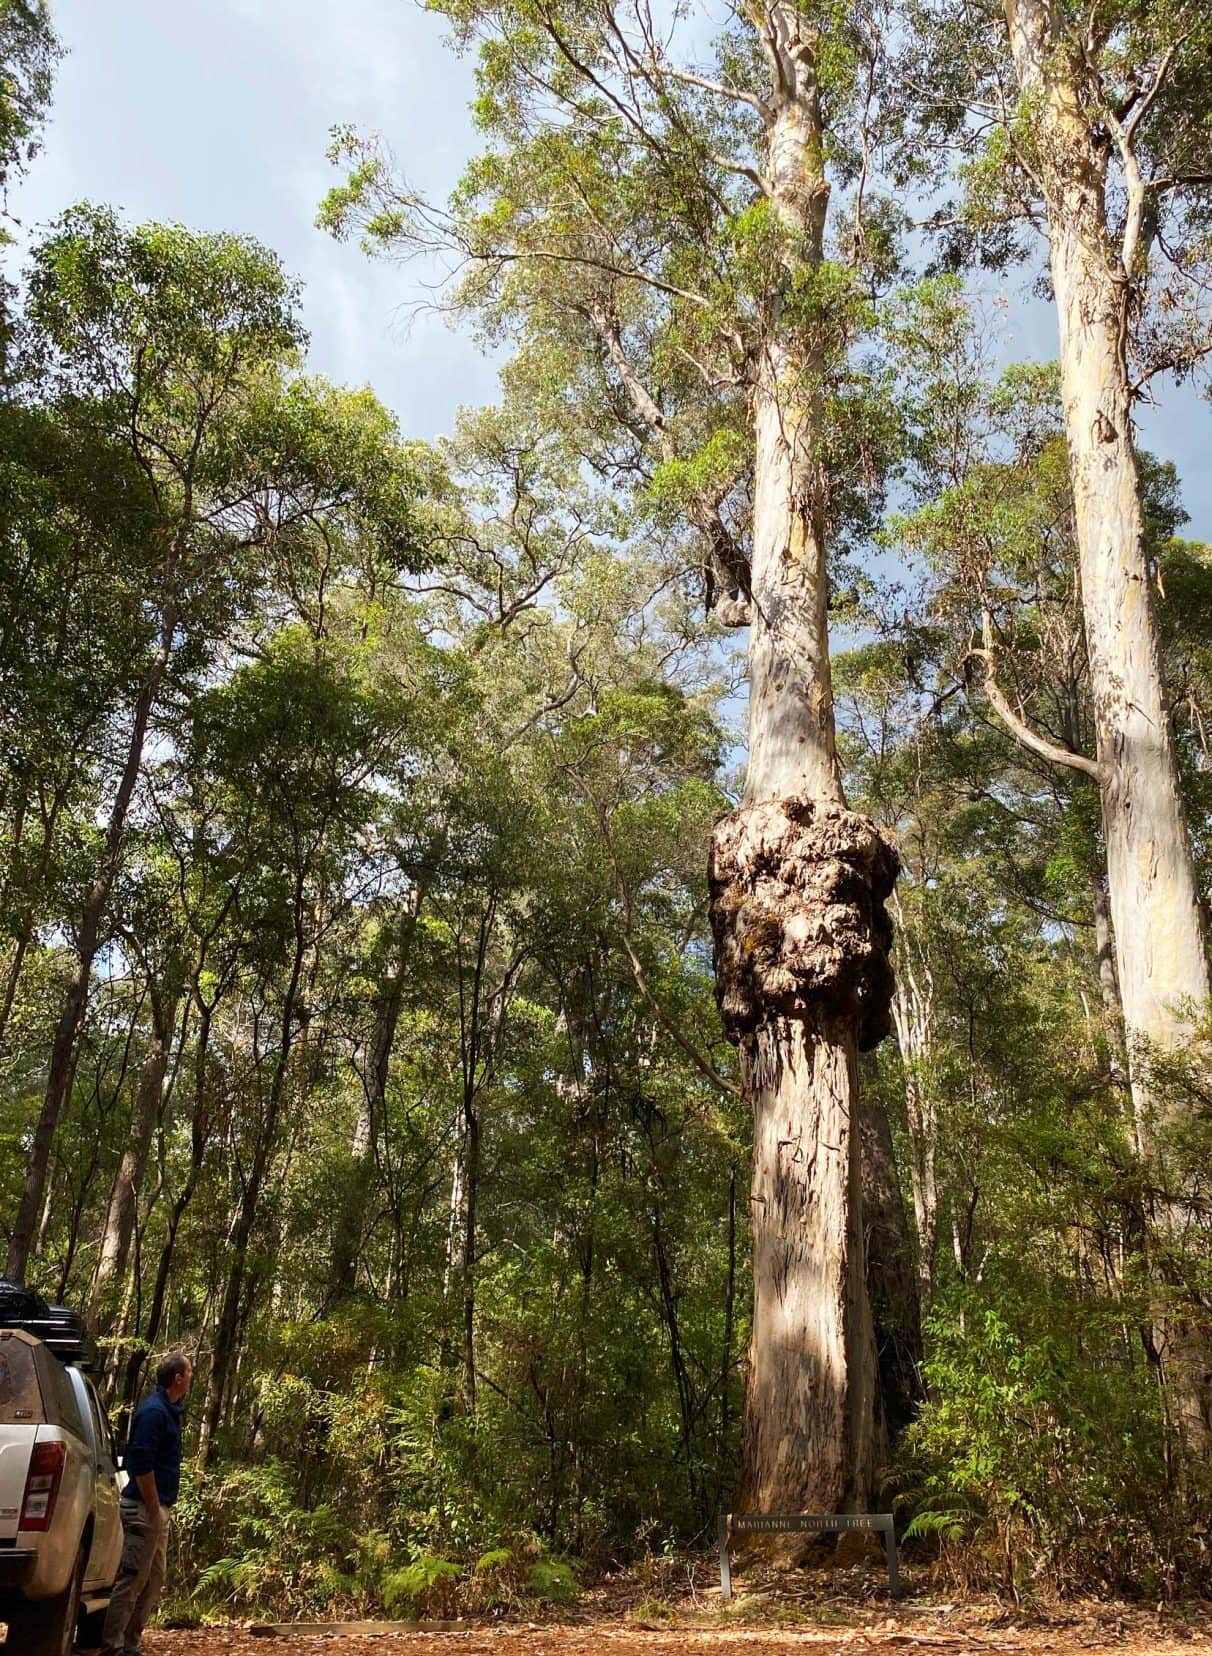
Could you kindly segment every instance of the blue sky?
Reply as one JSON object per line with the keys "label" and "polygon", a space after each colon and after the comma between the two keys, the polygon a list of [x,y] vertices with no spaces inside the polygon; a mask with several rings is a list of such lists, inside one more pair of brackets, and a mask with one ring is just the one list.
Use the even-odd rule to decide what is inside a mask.
{"label": "blue sky", "polygon": [[[371,263],[353,246],[338,246],[313,226],[317,203],[336,176],[324,160],[330,126],[348,121],[389,140],[412,184],[441,197],[454,182],[475,141],[467,115],[472,70],[443,44],[444,24],[409,0],[50,0],[57,28],[69,53],[60,66],[45,150],[9,203],[28,231],[83,197],[116,206],[132,219],[174,219],[196,228],[249,231],[274,248],[304,283],[312,367],[344,382],[372,384],[410,436],[430,437],[449,429],[458,406],[481,403],[495,393],[495,371],[469,338],[433,314],[416,314],[408,303],[421,295],[422,271]],[[1179,465],[1192,533],[1212,539],[1212,409],[1192,392],[1161,386],[1158,409],[1142,412],[1143,441]],[[1054,355],[1055,322],[1045,306],[1014,304],[1009,354]]]}
{"label": "blue sky", "polygon": [[412,182],[444,196],[472,148],[467,110],[472,70],[443,45],[444,24],[407,0],[53,0],[52,16],[68,54],[60,64],[44,149],[10,203],[27,232],[78,199],[107,202],[133,220],[172,219],[197,229],[249,231],[274,249],[305,284],[305,316],[312,337],[310,366],[343,382],[370,383],[397,412],[406,435],[428,437],[450,428],[456,408],[492,397],[496,373],[471,342],[434,315],[413,316],[402,303],[419,292],[421,272],[372,263],[354,245],[340,246],[313,226],[317,204],[337,175],[324,159],[330,126],[348,121],[389,138]]}

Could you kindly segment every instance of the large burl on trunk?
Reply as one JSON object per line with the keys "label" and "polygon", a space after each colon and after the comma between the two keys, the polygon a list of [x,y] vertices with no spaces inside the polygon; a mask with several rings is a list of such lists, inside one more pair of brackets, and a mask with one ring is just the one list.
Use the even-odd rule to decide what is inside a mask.
{"label": "large burl on trunk", "polygon": [[885,907],[900,865],[893,843],[875,824],[834,802],[795,797],[748,802],[716,826],[710,870],[711,914],[716,950],[717,994],[726,1031],[740,1049],[744,1086],[754,1112],[752,1223],[755,1298],[744,1428],[741,1509],[830,1512],[864,1509],[870,1500],[876,1423],[876,1360],[865,1273],[856,1064],[858,1050],[875,1045],[889,1029],[892,977],[888,956],[893,931]]}

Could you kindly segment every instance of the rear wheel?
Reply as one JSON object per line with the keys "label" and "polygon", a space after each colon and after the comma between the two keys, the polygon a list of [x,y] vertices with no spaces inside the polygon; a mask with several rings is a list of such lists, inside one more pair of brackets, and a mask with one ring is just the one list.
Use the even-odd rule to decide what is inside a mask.
{"label": "rear wheel", "polygon": [[79,1650],[83,1652],[97,1651],[101,1647],[106,1610],[104,1609],[89,1611],[82,1610],[79,1615],[76,1644]]}
{"label": "rear wheel", "polygon": [[63,1593],[53,1598],[37,1601],[18,1599],[8,1609],[8,1630],[7,1645],[22,1656],[71,1656],[75,1640],[86,1554],[83,1547],[78,1556],[71,1581]]}

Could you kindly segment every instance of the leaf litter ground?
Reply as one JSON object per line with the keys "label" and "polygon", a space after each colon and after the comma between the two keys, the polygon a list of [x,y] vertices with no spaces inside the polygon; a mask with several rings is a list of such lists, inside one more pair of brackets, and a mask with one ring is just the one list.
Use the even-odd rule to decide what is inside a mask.
{"label": "leaf litter ground", "polygon": [[655,1627],[634,1614],[626,1620],[580,1620],[565,1623],[476,1625],[435,1632],[320,1633],[300,1628],[273,1638],[255,1637],[245,1629],[227,1626],[145,1636],[146,1656],[328,1656],[430,1656],[445,1650],[452,1656],[703,1656],[715,1649],[727,1656],[886,1656],[1037,1656],[1212,1656],[1212,1605],[1188,1606],[1183,1611],[1156,1615],[1115,1605],[1076,1605],[1028,1615],[1001,1605],[963,1606],[899,1606],[890,1614],[887,1606],[864,1617],[861,1613],[824,1612],[818,1625],[740,1627],[718,1619],[711,1625]]}

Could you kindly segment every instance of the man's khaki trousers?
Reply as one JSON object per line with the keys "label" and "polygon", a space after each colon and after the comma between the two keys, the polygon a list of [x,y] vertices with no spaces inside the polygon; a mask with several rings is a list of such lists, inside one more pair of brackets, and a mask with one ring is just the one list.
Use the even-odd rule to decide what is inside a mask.
{"label": "man's khaki trousers", "polygon": [[141,1499],[123,1499],[120,1503],[124,1537],[123,1551],[118,1576],[104,1623],[102,1638],[102,1656],[119,1656],[138,1651],[144,1626],[155,1608],[164,1582],[169,1524],[168,1509],[161,1507],[153,1518]]}

